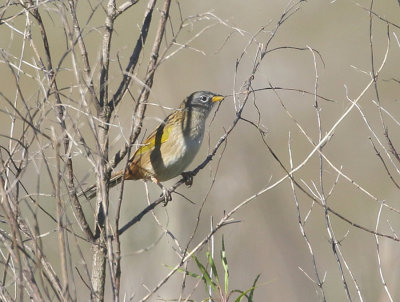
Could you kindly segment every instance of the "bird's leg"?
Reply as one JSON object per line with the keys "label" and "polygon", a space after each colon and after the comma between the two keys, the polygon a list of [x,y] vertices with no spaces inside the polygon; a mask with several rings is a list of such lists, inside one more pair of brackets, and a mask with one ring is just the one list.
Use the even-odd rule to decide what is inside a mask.
{"label": "bird's leg", "polygon": [[169,203],[168,202],[172,200],[172,198],[171,194],[166,187],[161,184],[155,177],[151,177],[151,180],[155,183],[161,188],[163,192],[160,196],[160,197],[163,196],[164,200],[163,202],[163,206],[165,206]]}
{"label": "bird's leg", "polygon": [[181,175],[183,177],[185,185],[189,187],[192,186],[193,182],[193,176],[192,172],[188,171],[189,172],[182,172]]}
{"label": "bird's leg", "polygon": [[163,204],[164,208],[168,203],[168,202],[172,200],[172,198],[171,194],[166,187],[160,184],[160,188],[161,187],[163,191],[162,195],[164,199]]}

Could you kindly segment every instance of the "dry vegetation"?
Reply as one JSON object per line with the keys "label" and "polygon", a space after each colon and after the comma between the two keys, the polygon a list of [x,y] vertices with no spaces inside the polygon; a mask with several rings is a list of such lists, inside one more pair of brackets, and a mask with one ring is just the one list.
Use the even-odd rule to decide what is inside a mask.
{"label": "dry vegetation", "polygon": [[[396,0],[382,8],[374,1],[317,4],[313,2],[266,3],[252,0],[253,13],[232,1],[213,8],[213,2],[156,0],[106,1],[25,1],[5,0],[0,5],[0,202],[0,296],[2,301],[202,301],[211,295],[215,301],[232,301],[240,295],[228,294],[232,289],[249,290],[260,272],[255,294],[242,297],[246,301],[394,301],[400,300],[399,263],[400,116],[399,112],[400,8]],[[227,96],[210,119],[204,147],[192,167],[194,185],[187,189],[180,178],[166,184],[174,199],[164,208],[159,188],[152,184],[125,182],[110,192],[107,185],[113,169],[125,167],[130,156],[160,118],[177,106],[186,95],[195,90],[211,90]],[[201,263],[215,264],[204,256],[207,248],[213,258],[222,248],[229,261],[229,289],[207,290],[192,273],[202,274]],[[89,202],[78,194],[93,181],[98,185],[97,199]],[[346,27],[346,17],[352,13],[354,26]],[[306,28],[311,16],[316,19],[311,31]],[[332,21],[325,15],[324,9],[333,11]],[[226,237],[224,249],[220,245],[222,233]],[[228,270],[222,256],[223,271]],[[326,28],[335,21],[331,32]]]}

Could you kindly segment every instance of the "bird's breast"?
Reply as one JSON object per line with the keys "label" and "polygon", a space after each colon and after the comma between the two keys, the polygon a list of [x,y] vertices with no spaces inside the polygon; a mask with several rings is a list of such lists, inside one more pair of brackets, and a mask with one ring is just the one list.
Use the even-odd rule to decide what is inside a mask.
{"label": "bird's breast", "polygon": [[163,143],[160,151],[162,160],[158,165],[153,167],[157,175],[157,179],[160,181],[164,181],[175,177],[181,174],[193,160],[201,146],[204,134],[204,123],[199,123],[196,125],[191,125],[189,130],[184,127],[174,127],[165,143]]}

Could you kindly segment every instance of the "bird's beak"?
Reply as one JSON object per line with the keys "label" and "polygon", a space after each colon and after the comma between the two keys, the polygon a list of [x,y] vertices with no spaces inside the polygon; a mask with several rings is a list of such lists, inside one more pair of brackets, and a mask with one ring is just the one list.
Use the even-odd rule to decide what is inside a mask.
{"label": "bird's beak", "polygon": [[216,95],[218,96],[215,96],[211,99],[213,103],[216,102],[222,101],[224,98],[224,96]]}

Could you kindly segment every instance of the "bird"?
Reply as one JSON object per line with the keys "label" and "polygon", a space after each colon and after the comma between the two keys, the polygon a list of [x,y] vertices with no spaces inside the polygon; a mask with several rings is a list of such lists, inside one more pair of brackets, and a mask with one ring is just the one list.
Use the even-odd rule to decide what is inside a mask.
{"label": "bird", "polygon": [[[130,159],[126,170],[120,170],[112,174],[109,183],[109,187],[113,187],[120,183],[122,179],[129,180],[150,180],[162,188],[164,197],[166,202],[171,199],[169,193],[161,183],[180,175],[185,176],[185,181],[189,186],[192,180],[190,174],[183,172],[193,160],[200,148],[204,137],[206,120],[216,103],[222,101],[225,97],[222,95],[207,91],[197,91],[186,97],[177,109],[165,118],[163,122],[146,138]],[[97,191],[95,184],[82,191],[79,196],[85,195],[88,200],[95,198]]]}

